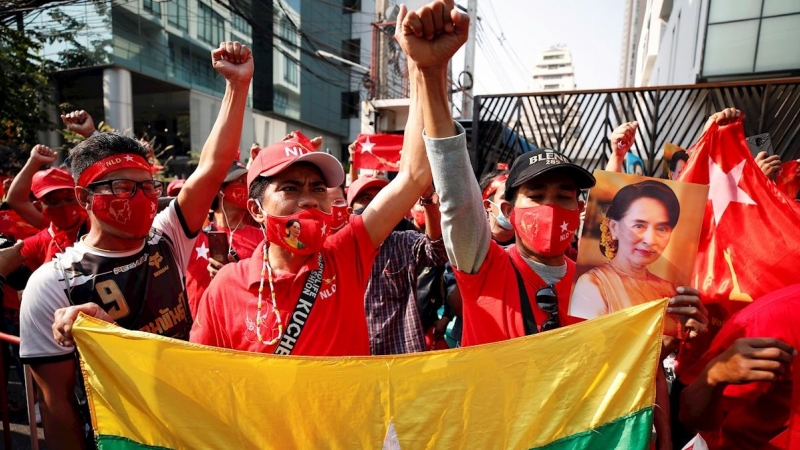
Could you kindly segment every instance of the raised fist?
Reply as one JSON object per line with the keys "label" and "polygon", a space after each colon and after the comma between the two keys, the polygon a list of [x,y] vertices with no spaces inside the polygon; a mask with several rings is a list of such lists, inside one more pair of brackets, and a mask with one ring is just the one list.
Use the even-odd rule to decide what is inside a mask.
{"label": "raised fist", "polygon": [[469,17],[465,14],[454,8],[454,0],[438,0],[409,13],[403,4],[398,15],[395,37],[409,59],[415,63],[418,69],[423,70],[430,68],[445,68],[454,54],[467,41],[469,22]]}
{"label": "raised fist", "polygon": [[612,150],[619,159],[625,158],[624,157],[627,152],[633,145],[638,127],[638,122],[634,121],[631,122],[623,123],[614,130],[609,138],[610,140]]}
{"label": "raised fist", "polygon": [[252,53],[248,47],[236,41],[221,42],[220,47],[211,51],[212,65],[229,83],[249,85],[252,78],[254,69]]}
{"label": "raised fist", "polygon": [[42,144],[36,144],[31,151],[30,160],[34,163],[38,164],[39,167],[54,163],[58,157],[57,153],[55,152],[47,146]]}
{"label": "raised fist", "polygon": [[60,116],[63,122],[69,130],[74,132],[86,138],[88,138],[95,130],[95,124],[90,114],[83,110],[77,110]]}

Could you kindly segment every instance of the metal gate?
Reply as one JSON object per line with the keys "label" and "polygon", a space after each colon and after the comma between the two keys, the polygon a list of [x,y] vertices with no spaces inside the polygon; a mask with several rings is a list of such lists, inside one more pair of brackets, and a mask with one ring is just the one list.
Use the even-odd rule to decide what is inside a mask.
{"label": "metal gate", "polygon": [[498,163],[511,163],[522,147],[507,140],[509,135],[526,139],[538,147],[556,148],[589,170],[604,167],[611,152],[608,136],[621,123],[637,119],[639,126],[633,151],[644,160],[646,175],[661,176],[664,144],[668,142],[687,148],[698,139],[708,115],[732,105],[745,112],[745,135],[770,133],[775,152],[784,161],[800,158],[800,78],[646,88],[629,88],[614,90],[575,91],[548,93],[475,96],[473,122],[470,131],[470,154],[475,172],[478,177],[494,169]]}

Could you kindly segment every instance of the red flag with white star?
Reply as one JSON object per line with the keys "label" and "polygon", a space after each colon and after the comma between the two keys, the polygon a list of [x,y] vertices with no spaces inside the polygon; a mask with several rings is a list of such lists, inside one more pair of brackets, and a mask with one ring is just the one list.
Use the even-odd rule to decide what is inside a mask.
{"label": "red flag with white star", "polygon": [[742,122],[741,118],[734,123],[723,126],[713,125],[694,146],[694,152],[678,180],[709,185],[709,192],[694,272],[693,285],[700,290],[703,300],[708,303],[712,327],[720,326],[729,316],[765,294],[797,282],[796,269],[800,263],[800,248],[797,227],[800,222],[800,213],[766,176],[760,171],[747,146]]}
{"label": "red flag with white star", "polygon": [[381,134],[375,134],[367,135],[359,134],[356,141],[355,151],[353,157],[353,163],[356,168],[361,169],[370,169],[384,171],[399,171],[400,154],[403,142],[403,135]]}

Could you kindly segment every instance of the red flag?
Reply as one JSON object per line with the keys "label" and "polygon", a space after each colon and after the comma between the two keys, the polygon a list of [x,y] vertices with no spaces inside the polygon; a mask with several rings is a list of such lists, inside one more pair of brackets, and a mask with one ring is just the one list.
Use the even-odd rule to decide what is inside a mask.
{"label": "red flag", "polygon": [[733,123],[719,127],[715,124],[702,136],[679,179],[683,181],[710,185],[709,193],[692,284],[700,290],[702,298],[708,302],[712,325],[716,329],[733,313],[750,304],[753,300],[773,291],[797,282],[796,268],[800,261],[800,248],[798,244],[797,225],[800,221],[800,213],[766,176],[762,173],[753,159],[745,140],[742,118]]}
{"label": "red flag", "polygon": [[775,181],[777,186],[780,191],[787,195],[789,199],[796,199],[799,191],[800,191],[800,176],[798,176],[798,170],[800,170],[800,161],[794,160],[782,164]]}
{"label": "red flag", "polygon": [[403,135],[377,134],[367,135],[359,134],[356,141],[353,163],[356,168],[361,169],[369,169],[385,171],[399,171],[400,152],[402,148],[403,140]]}

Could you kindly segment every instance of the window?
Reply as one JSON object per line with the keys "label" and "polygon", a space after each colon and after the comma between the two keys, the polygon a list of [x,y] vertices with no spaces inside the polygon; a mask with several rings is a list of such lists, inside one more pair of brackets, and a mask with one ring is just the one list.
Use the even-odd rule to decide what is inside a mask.
{"label": "window", "polygon": [[544,85],[544,90],[556,90],[561,86],[558,84],[547,84],[549,85]]}
{"label": "window", "polygon": [[359,114],[360,104],[359,106],[360,101],[359,92],[357,91],[353,91],[349,92],[341,92],[341,118],[357,118]]}
{"label": "window", "polygon": [[547,55],[542,59],[547,60],[564,59],[564,56],[566,56],[562,54],[559,54],[555,55]]}
{"label": "window", "polygon": [[361,0],[343,0],[343,3],[344,13],[351,13],[356,12],[361,10]]}
{"label": "window", "polygon": [[292,44],[296,46],[299,44],[297,31],[294,26],[288,18],[285,16],[280,19],[280,28],[279,33],[280,37],[284,40],[284,43]]}
{"label": "window", "polygon": [[171,0],[168,4],[168,23],[184,31],[188,31],[188,25],[187,0]]}
{"label": "window", "polygon": [[148,11],[160,17],[161,15],[161,5],[158,1],[154,0],[143,0],[143,6],[144,10]]}
{"label": "window", "polygon": [[231,23],[234,30],[239,31],[247,35],[251,35],[251,28],[245,18],[235,13],[231,13],[232,19]]}
{"label": "window", "polygon": [[273,108],[275,111],[284,112],[288,108],[288,104],[289,100],[287,94],[281,91],[276,90],[275,92],[274,90]]}
{"label": "window", "polygon": [[342,41],[342,57],[346,59],[355,63],[360,63],[360,39],[347,39]]}
{"label": "window", "polygon": [[294,60],[289,58],[288,56],[284,55],[284,59],[285,63],[284,68],[284,80],[291,85],[296,86],[299,84],[299,64]]}
{"label": "window", "polygon": [[200,2],[198,13],[198,39],[211,45],[215,46],[224,40],[224,20],[222,16],[214,11],[211,7]]}

